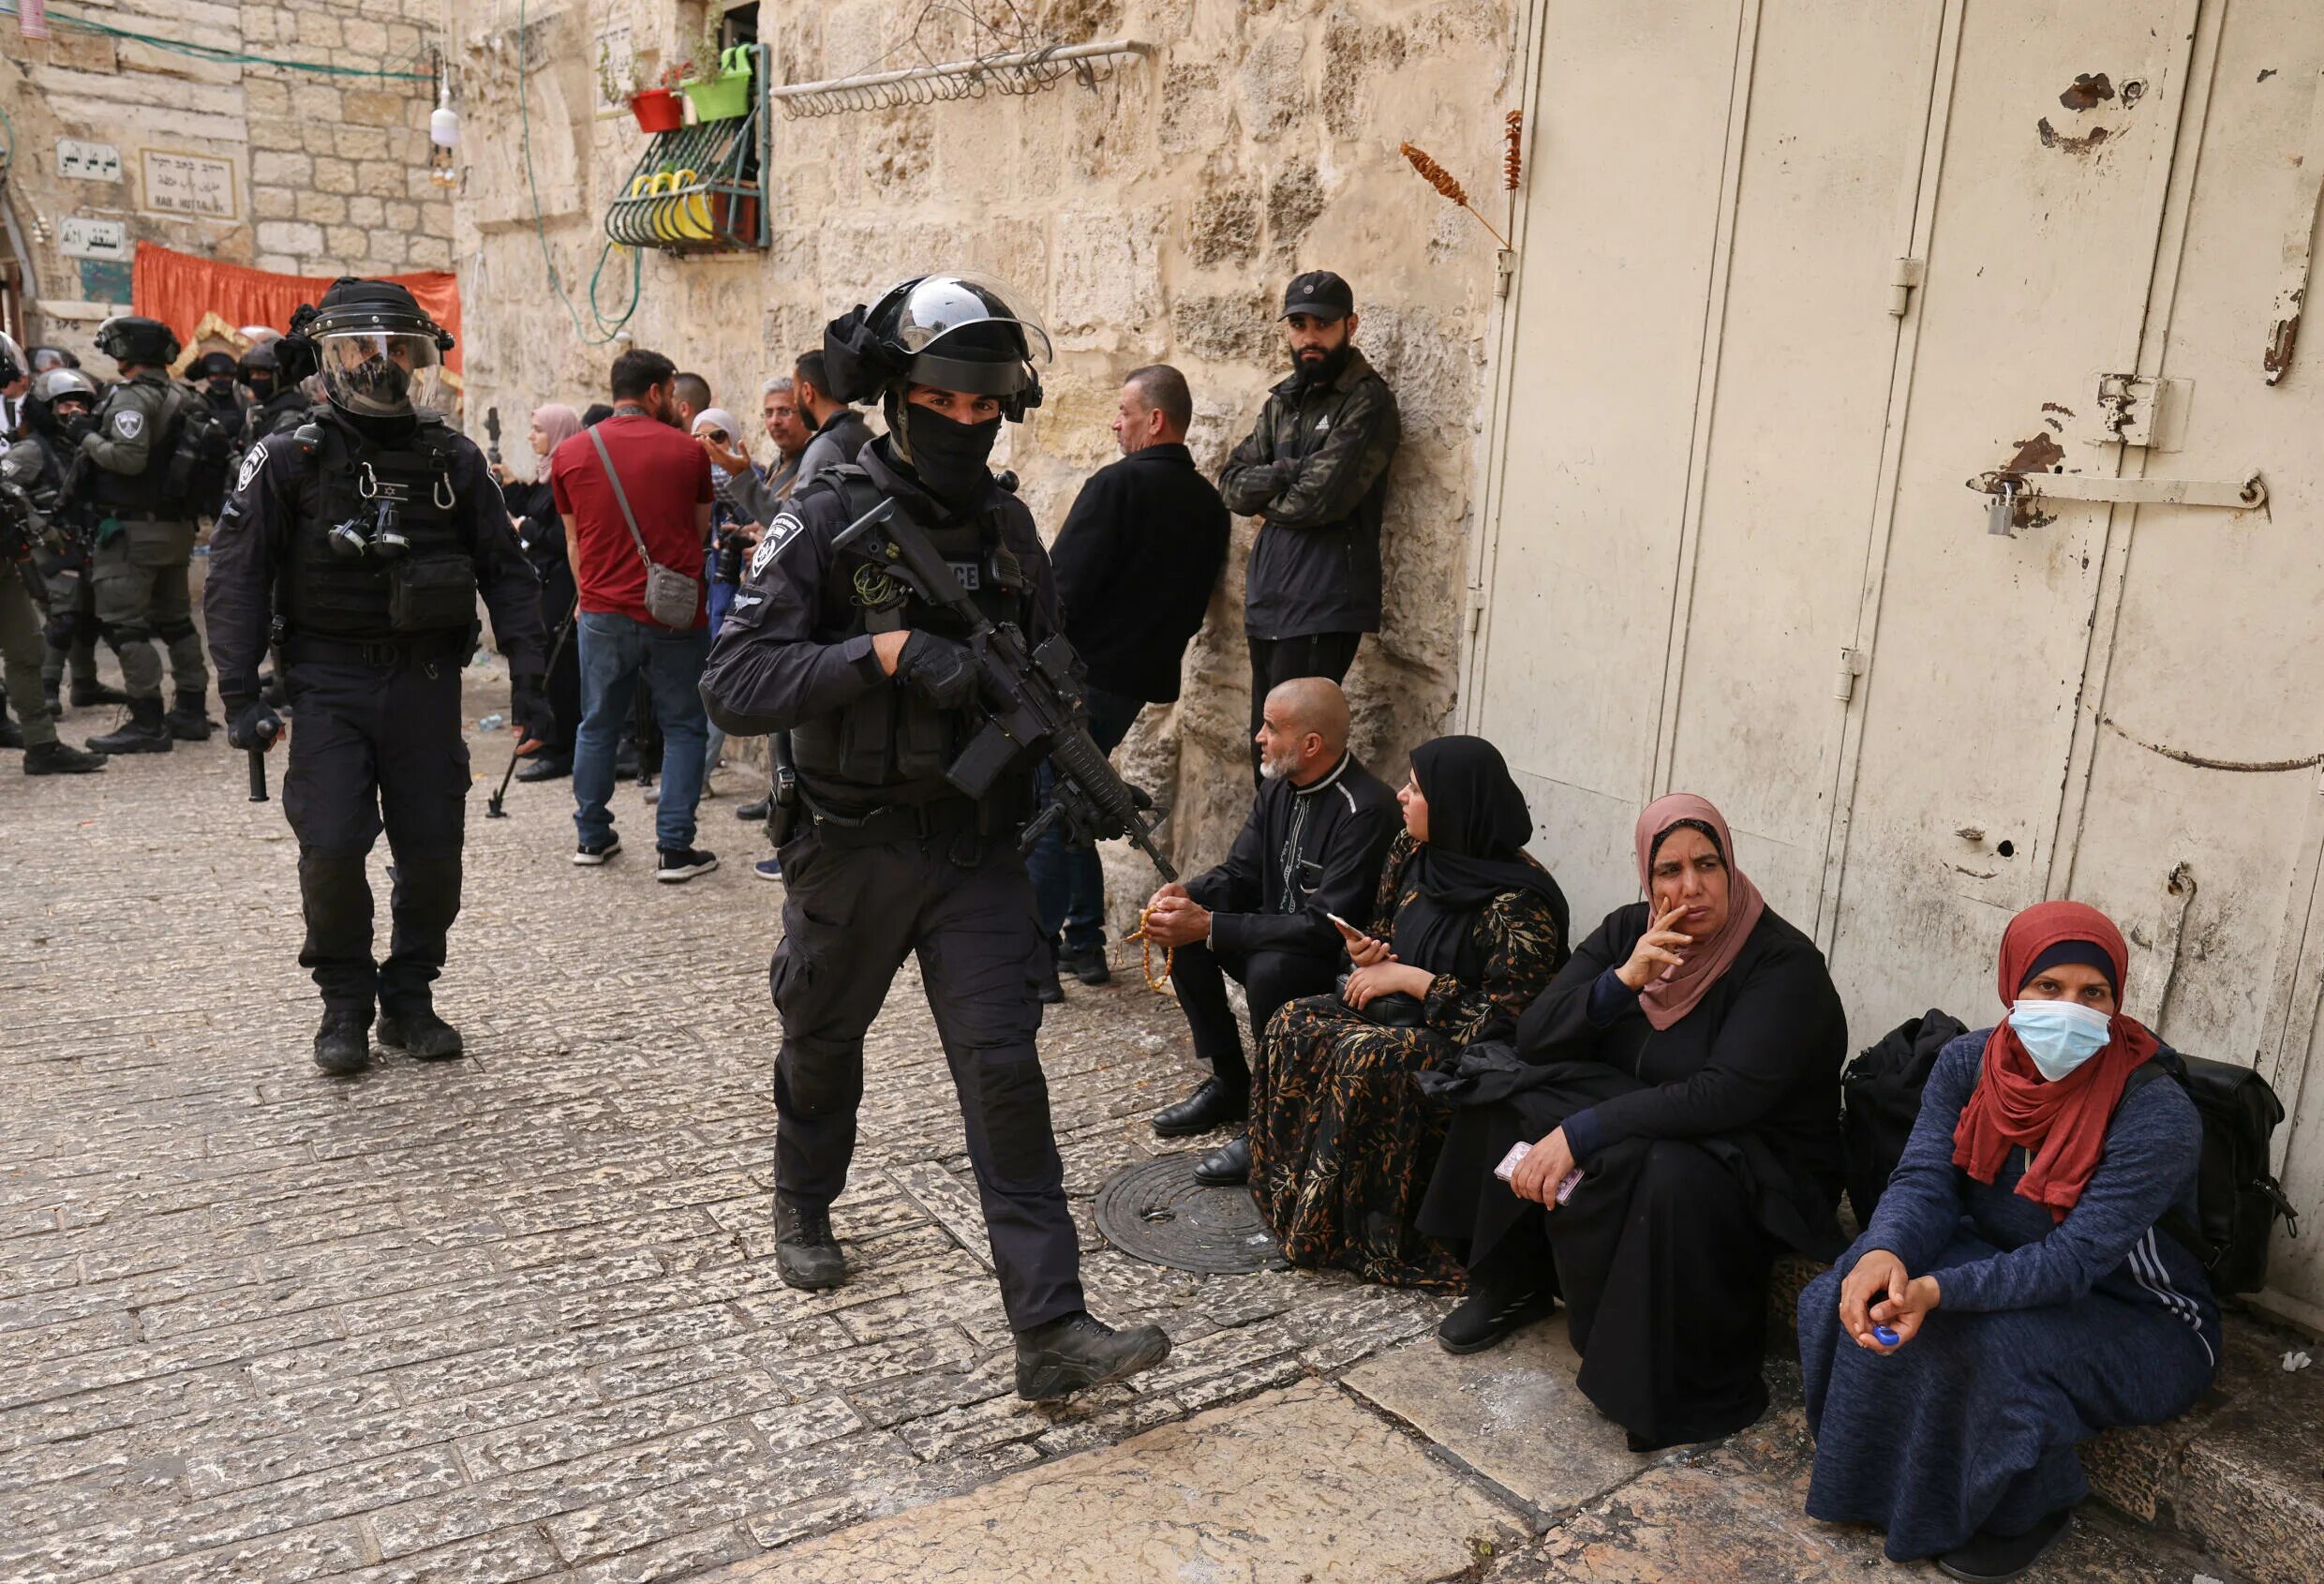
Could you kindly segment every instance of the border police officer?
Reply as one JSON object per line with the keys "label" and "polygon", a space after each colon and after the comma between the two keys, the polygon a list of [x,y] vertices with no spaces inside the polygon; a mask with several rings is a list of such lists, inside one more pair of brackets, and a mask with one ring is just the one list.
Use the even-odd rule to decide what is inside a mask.
{"label": "border police officer", "polygon": [[[59,393],[52,381],[71,381],[61,393],[73,399],[61,405],[67,413],[76,406],[84,422],[95,395],[91,382],[74,371],[57,370],[34,377],[24,401],[25,434],[0,454],[0,667],[5,669],[6,695],[22,722],[0,734],[10,746],[22,746],[24,774],[87,773],[104,769],[105,755],[82,752],[59,741],[43,681],[43,620],[34,594],[37,565],[60,561],[56,547],[67,542],[56,510],[63,479],[55,458],[59,418],[51,398]],[[0,333],[0,387],[24,377],[25,358],[12,338]],[[66,582],[62,596],[69,602],[78,578]],[[46,597],[58,598],[56,580],[51,580]]]}
{"label": "border police officer", "polygon": [[986,465],[1004,416],[1016,421],[1040,399],[1034,348],[1047,360],[1049,340],[1006,287],[954,274],[908,280],[826,331],[826,363],[841,399],[883,398],[890,433],[800,487],[769,525],[713,650],[703,685],[713,721],[734,736],[786,732],[808,816],[779,848],[787,889],[783,935],[769,974],[784,1033],[777,1064],[776,1247],[782,1278],[799,1289],[832,1288],[846,1277],[827,1210],[843,1187],[855,1144],[865,1037],[905,955],[915,953],[952,1073],[1005,1306],[1017,1339],[1017,1392],[1037,1401],[1138,1372],[1167,1356],[1169,1338],[1153,1325],[1116,1331],[1088,1315],[1036,1042],[1035,964],[1046,955],[1017,833],[1033,810],[1030,763],[978,802],[956,793],[945,774],[978,727],[976,674],[955,620],[886,576],[876,558],[834,543],[854,519],[891,500],[921,525],[992,620],[1016,623],[1033,643],[1057,629],[1054,581],[1028,510],[996,484]]}
{"label": "border police officer", "polygon": [[[174,468],[183,428],[201,398],[167,376],[181,349],[173,331],[157,320],[128,314],[105,321],[95,340],[98,350],[116,361],[122,380],[108,392],[81,447],[94,466],[89,482],[91,503],[100,521],[91,564],[96,613],[107,641],[119,658],[129,700],[129,718],[113,732],[89,740],[91,750],[112,754],[167,753],[176,740],[204,740],[213,729],[206,713],[208,675],[191,615],[189,564],[198,529],[185,501],[185,467]],[[162,666],[155,641],[166,646],[176,699],[165,717],[161,701]]]}
{"label": "border police officer", "polygon": [[[384,281],[339,279],[301,327],[320,359],[328,400],[298,430],[266,437],[248,451],[215,534],[204,607],[234,746],[269,749],[282,722],[260,696],[259,667],[273,631],[296,724],[281,800],[297,839],[306,936],[300,962],[312,972],[325,1005],[314,1058],[326,1073],[350,1074],[367,1066],[375,997],[380,1043],[430,1060],[459,1055],[460,1035],[433,1011],[430,986],[445,962],[447,933],[458,911],[469,755],[461,737],[460,673],[476,639],[475,604],[480,590],[514,678],[513,714],[529,740],[549,736],[538,582],[515,543],[480,450],[428,407],[451,337],[429,321],[405,288]],[[391,952],[376,965],[365,856],[383,829],[394,855]]]}

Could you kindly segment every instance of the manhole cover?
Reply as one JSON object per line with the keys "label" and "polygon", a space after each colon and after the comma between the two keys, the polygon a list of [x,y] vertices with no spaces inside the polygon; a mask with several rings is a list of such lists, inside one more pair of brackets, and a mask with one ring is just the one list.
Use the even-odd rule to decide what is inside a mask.
{"label": "manhole cover", "polygon": [[1246,1188],[1206,1188],[1196,1183],[1192,1173],[1203,1152],[1187,1152],[1152,1159],[1120,1173],[1100,1189],[1095,1202],[1095,1224],[1110,1245],[1132,1256],[1159,1265],[1202,1274],[1241,1274],[1285,1266],[1274,1239]]}

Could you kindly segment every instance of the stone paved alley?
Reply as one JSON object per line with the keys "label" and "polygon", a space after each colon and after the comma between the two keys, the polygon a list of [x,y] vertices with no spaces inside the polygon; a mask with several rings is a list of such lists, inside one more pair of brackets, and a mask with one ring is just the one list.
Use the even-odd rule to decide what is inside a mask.
{"label": "stone paved alley", "polygon": [[[436,1069],[391,1059],[351,1083],[320,1079],[305,1054],[317,1004],[298,968],[294,850],[278,807],[246,802],[243,760],[221,740],[76,781],[0,781],[0,1578],[11,1580],[641,1580],[726,1568],[734,1578],[1315,1579],[1841,1577],[1881,1572],[1872,1536],[1817,1529],[1797,1517],[1807,1442],[1795,1406],[1725,1447],[1644,1461],[1575,1397],[1558,1327],[1457,1364],[1426,1340],[1441,1303],[1307,1274],[1198,1278],[1139,1263],[1104,1247],[1088,1219],[1099,1183],[1152,1148],[1143,1119],[1193,1072],[1172,1008],[1137,984],[1074,993],[1043,1039],[1094,1308],[1111,1321],[1160,1320],[1177,1349],[1159,1372],[1051,1413],[1018,1402],[947,1083],[916,986],[901,983],[873,1038],[861,1155],[836,1218],[857,1277],[813,1298],[777,1282],[767,1229],[771,1038],[764,978],[780,893],[746,873],[758,839],[729,816],[747,776],[730,771],[703,828],[727,867],[686,888],[657,888],[635,851],[602,873],[571,869],[567,785],[514,790],[506,822],[482,817],[509,739],[476,736],[466,905],[439,1006],[467,1032],[469,1059]],[[2190,1580],[2229,1573],[2095,1507],[2049,1577]],[[505,690],[474,671],[469,719],[505,706]],[[634,788],[617,806],[633,843],[648,828]],[[65,723],[76,738],[108,723],[84,710]]]}

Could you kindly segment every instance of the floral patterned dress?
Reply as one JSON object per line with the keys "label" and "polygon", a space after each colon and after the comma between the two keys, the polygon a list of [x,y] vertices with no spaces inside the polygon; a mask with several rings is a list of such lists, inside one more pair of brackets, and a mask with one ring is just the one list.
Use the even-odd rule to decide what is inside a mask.
{"label": "floral patterned dress", "polygon": [[[1449,974],[1438,976],[1425,997],[1423,1027],[1381,1027],[1333,994],[1289,1002],[1269,1022],[1254,1070],[1249,1128],[1252,1192],[1290,1263],[1306,1268],[1338,1266],[1389,1285],[1457,1288],[1463,1283],[1463,1265],[1443,1246],[1412,1228],[1446,1133],[1448,1108],[1424,1097],[1412,1079],[1417,1072],[1452,1066],[1468,1042],[1509,1028],[1551,979],[1566,951],[1546,900],[1535,891],[1498,894],[1479,910],[1469,936],[1483,979],[1471,984]],[[1373,934],[1386,937],[1419,887],[1408,874],[1415,844],[1407,832],[1396,837],[1386,860]]]}

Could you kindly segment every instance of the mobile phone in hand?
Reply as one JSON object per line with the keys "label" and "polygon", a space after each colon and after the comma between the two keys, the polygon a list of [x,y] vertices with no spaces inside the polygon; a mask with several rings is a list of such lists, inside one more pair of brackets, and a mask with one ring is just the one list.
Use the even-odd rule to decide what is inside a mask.
{"label": "mobile phone in hand", "polygon": [[1559,1184],[1554,1195],[1555,1203],[1561,1205],[1567,1203],[1583,1179],[1584,1173],[1581,1169],[1577,1168],[1569,1173]]}
{"label": "mobile phone in hand", "polygon": [[1505,1183],[1511,1180],[1517,1166],[1529,1153],[1533,1146],[1530,1143],[1520,1141],[1512,1145],[1495,1170],[1495,1175]]}

